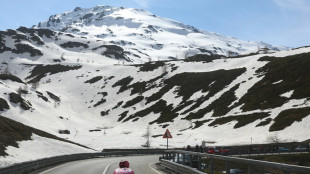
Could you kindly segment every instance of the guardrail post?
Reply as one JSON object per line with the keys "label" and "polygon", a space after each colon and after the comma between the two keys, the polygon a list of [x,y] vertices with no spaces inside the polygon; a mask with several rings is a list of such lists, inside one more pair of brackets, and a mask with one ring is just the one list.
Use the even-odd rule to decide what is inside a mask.
{"label": "guardrail post", "polygon": [[210,158],[210,174],[214,174],[214,159]]}
{"label": "guardrail post", "polygon": [[248,167],[248,174],[254,174],[254,166],[250,165]]}
{"label": "guardrail post", "polygon": [[201,168],[202,164],[202,160],[201,156],[197,156],[198,158],[198,170],[201,171],[202,169]]}
{"label": "guardrail post", "polygon": [[190,162],[189,166],[192,167],[193,167],[193,157],[190,153],[189,158],[189,164]]}
{"label": "guardrail post", "polygon": [[173,162],[175,162],[175,153],[172,153]]}
{"label": "guardrail post", "polygon": [[177,163],[181,162],[179,160],[179,153],[177,153]]}
{"label": "guardrail post", "polygon": [[183,152],[182,157],[182,164],[185,165],[185,154]]}
{"label": "guardrail post", "polygon": [[230,174],[230,161],[226,160],[226,174]]}

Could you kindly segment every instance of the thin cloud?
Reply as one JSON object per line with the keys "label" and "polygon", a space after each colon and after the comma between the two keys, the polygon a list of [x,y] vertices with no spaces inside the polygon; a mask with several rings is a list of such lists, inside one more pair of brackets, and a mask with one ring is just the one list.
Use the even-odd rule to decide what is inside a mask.
{"label": "thin cloud", "polygon": [[137,4],[144,8],[149,8],[151,4],[151,0],[134,0]]}
{"label": "thin cloud", "polygon": [[282,8],[286,9],[290,9],[304,11],[308,12],[310,9],[310,4],[308,0],[272,0],[276,3],[275,4]]}

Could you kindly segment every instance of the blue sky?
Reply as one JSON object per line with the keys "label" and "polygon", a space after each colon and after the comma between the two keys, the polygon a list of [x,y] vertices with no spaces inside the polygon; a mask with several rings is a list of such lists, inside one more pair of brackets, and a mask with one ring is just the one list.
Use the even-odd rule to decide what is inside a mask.
{"label": "blue sky", "polygon": [[262,41],[276,45],[295,47],[310,45],[310,0],[0,0],[0,30],[13,29],[23,26],[31,27],[41,21],[46,21],[50,15],[56,14],[71,10],[78,6],[84,8],[92,7],[98,5],[102,5],[119,6],[135,8],[143,8],[159,16],[176,20],[193,26],[197,28],[245,40]]}

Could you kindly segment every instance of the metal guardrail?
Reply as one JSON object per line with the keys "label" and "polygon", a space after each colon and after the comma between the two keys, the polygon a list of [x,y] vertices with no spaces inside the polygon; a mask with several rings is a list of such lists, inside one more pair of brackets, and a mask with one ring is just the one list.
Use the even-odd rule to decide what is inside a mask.
{"label": "metal guardrail", "polygon": [[194,169],[188,166],[183,165],[176,163],[166,160],[161,160],[162,165],[168,168],[177,173],[184,174],[205,174],[205,173],[200,171],[196,169]]}
{"label": "metal guardrail", "polygon": [[[202,153],[185,151],[175,150],[166,150],[163,155],[163,158],[167,160],[171,160],[176,163],[173,164],[177,165],[178,162],[184,165],[185,165],[185,155],[189,155],[189,160],[188,162],[190,167],[193,167],[193,160],[196,159],[197,163],[197,169],[192,168],[194,173],[196,169],[201,170],[202,161],[202,157],[208,158],[210,161],[209,172],[210,174],[214,174],[214,161],[215,159],[219,160],[223,160],[226,161],[226,173],[229,174],[230,172],[230,163],[233,162],[237,163],[246,164],[248,167],[248,174],[254,174],[254,167],[265,167],[269,168],[276,169],[283,171],[283,174],[288,174],[291,172],[296,172],[300,173],[309,174],[310,172],[310,167],[306,167],[286,164],[278,163],[263,161],[249,159],[241,158],[226,156],[217,155]],[[182,161],[179,160],[180,154],[182,155]]]}
{"label": "metal guardrail", "polygon": [[22,174],[26,173],[47,167],[63,163],[72,161],[88,159],[95,158],[109,157],[116,156],[131,156],[138,155],[159,154],[163,154],[164,150],[137,150],[133,151],[111,152],[91,153],[75,154],[69,155],[59,156],[41,159],[33,161],[25,162],[17,164],[12,165],[4,168],[0,168],[0,174]]}

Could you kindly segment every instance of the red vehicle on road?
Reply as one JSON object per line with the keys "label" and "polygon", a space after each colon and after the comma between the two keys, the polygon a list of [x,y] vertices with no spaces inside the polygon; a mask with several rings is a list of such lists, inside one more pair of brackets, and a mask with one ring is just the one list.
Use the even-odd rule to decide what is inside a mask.
{"label": "red vehicle on road", "polygon": [[230,153],[230,148],[228,147],[208,147],[206,151],[207,153],[212,154],[229,155]]}
{"label": "red vehicle on road", "polygon": [[215,154],[219,153],[219,149],[216,147],[208,147],[206,151],[207,153],[211,154]]}
{"label": "red vehicle on road", "polygon": [[220,154],[225,155],[229,155],[231,152],[231,148],[229,147],[221,147],[220,152]]}

